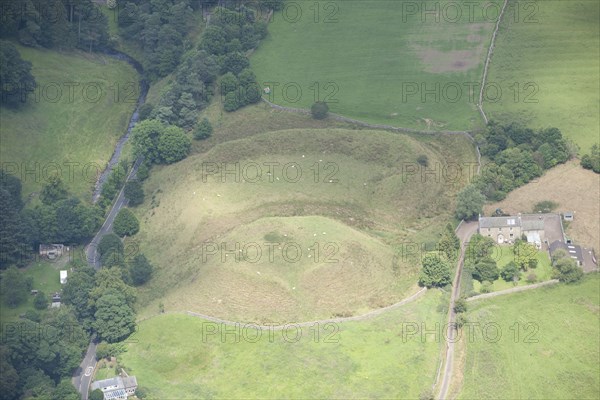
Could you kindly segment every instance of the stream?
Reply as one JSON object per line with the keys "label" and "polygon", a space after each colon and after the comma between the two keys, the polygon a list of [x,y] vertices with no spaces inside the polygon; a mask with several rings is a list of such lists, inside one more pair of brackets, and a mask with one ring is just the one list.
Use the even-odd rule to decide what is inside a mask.
{"label": "stream", "polygon": [[113,169],[118,163],[121,157],[123,147],[129,138],[132,129],[139,119],[139,108],[144,104],[149,88],[149,84],[143,77],[144,70],[142,66],[139,62],[128,55],[113,49],[111,49],[103,53],[103,54],[114,59],[125,61],[135,68],[138,73],[142,77],[139,83],[139,94],[133,114],[130,118],[126,132],[118,141],[114,151],[106,167],[101,173],[96,181],[92,196],[92,203],[96,203],[100,197],[102,188]]}

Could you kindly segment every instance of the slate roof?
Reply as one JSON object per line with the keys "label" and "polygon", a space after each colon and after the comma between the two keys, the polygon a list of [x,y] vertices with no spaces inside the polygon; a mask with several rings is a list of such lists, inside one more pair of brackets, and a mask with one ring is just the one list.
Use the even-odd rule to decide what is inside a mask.
{"label": "slate roof", "polygon": [[98,381],[93,382],[91,386],[91,390],[100,389],[107,387],[112,387],[116,386],[117,387],[121,386],[122,389],[122,384],[120,381],[119,377],[113,377],[115,378],[110,378]]}
{"label": "slate roof", "polygon": [[522,220],[521,222],[521,226],[522,230],[526,231],[535,230],[544,230],[544,220],[536,219],[538,220]]}
{"label": "slate roof", "polygon": [[559,241],[555,241],[549,245],[549,251],[552,256],[556,251],[560,249],[565,250],[570,257],[578,260],[580,264],[583,264],[584,260],[583,254],[580,246],[572,244],[567,244],[563,242]]}
{"label": "slate roof", "polygon": [[479,224],[480,228],[496,228],[511,227],[515,227],[520,226],[520,222],[518,217],[506,216],[501,217],[481,217],[479,220]]}
{"label": "slate roof", "polygon": [[135,376],[130,376],[122,378],[125,389],[127,389],[133,387],[137,387],[137,381]]}

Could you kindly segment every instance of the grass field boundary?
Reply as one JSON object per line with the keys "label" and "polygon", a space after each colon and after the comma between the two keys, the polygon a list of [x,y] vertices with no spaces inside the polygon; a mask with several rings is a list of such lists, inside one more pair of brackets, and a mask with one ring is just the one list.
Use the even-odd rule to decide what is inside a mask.
{"label": "grass field boundary", "polygon": [[495,29],[493,33],[488,52],[483,72],[481,87],[479,97],[479,101],[477,106],[484,120],[486,125],[488,124],[488,119],[483,109],[483,98],[484,88],[486,83],[488,71],[492,56],[498,31],[507,5],[509,0],[504,0],[503,6],[497,20]]}
{"label": "grass field boundary", "polygon": [[518,292],[534,289],[541,287],[555,284],[559,283],[559,279],[551,279],[551,280],[530,285],[516,287],[495,292],[487,293],[474,296],[466,299],[467,302],[488,298],[495,297],[500,295]]}
{"label": "grass field boundary", "polygon": [[427,290],[426,286],[412,295],[396,303],[385,307],[370,311],[364,314],[356,316],[334,318],[296,323],[291,322],[283,325],[261,325],[251,322],[246,322],[232,321],[190,311],[174,311],[157,314],[135,321],[138,323],[155,317],[164,314],[183,314],[230,326],[234,326],[245,325],[259,330],[276,331],[292,328],[313,326],[315,324],[337,323],[353,321],[360,321],[377,316],[383,313],[399,307],[415,300],[423,295]]}
{"label": "grass field boundary", "polygon": [[[480,150],[473,136],[471,131],[423,131],[407,128],[381,124],[373,124],[332,113],[328,113],[330,117],[337,121],[344,122],[368,128],[413,134],[428,135],[444,134],[453,135],[462,135],[468,138],[474,145],[477,156],[477,174],[479,174],[481,166],[481,155]],[[275,104],[263,98],[260,99],[274,109],[282,111],[311,115],[310,111],[305,109],[286,107]]]}

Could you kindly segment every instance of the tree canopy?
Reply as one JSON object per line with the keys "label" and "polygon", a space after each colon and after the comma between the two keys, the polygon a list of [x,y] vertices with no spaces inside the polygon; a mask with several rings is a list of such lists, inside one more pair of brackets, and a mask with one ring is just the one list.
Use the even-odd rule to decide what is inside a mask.
{"label": "tree canopy", "polygon": [[419,283],[421,286],[432,287],[440,287],[451,283],[451,270],[448,263],[435,254],[427,254],[423,257],[422,264],[422,271],[419,279]]}
{"label": "tree canopy", "polygon": [[583,271],[576,263],[571,257],[565,256],[557,259],[554,264],[553,275],[554,278],[566,283],[573,283],[578,281],[583,278]]}
{"label": "tree canopy", "polygon": [[135,152],[137,156],[143,156],[148,162],[160,164],[170,164],[180,160],[186,157],[190,149],[191,143],[190,138],[179,128],[175,126],[168,126],[157,120],[146,120],[137,124],[132,131],[132,141]]}
{"label": "tree canopy", "polygon": [[[32,64],[28,61],[23,60],[17,49],[12,43],[5,41],[0,41],[0,105],[18,106],[27,102],[27,95],[35,89],[36,83],[35,79],[31,72]],[[2,2],[3,12],[3,24],[4,26],[6,14],[4,14],[7,10],[5,6],[10,7],[11,3]],[[0,28],[0,38],[3,30],[4,29]]]}
{"label": "tree canopy", "polygon": [[135,330],[135,315],[132,309],[127,303],[123,295],[114,289],[109,289],[96,301],[95,328],[100,338],[110,343],[121,341],[130,335]]}
{"label": "tree canopy", "polygon": [[124,193],[125,197],[129,200],[128,205],[134,207],[143,203],[144,199],[144,193],[142,185],[140,181],[136,180],[132,180],[125,183]]}
{"label": "tree canopy", "polygon": [[470,220],[478,216],[482,211],[483,206],[485,202],[485,196],[481,194],[481,193],[477,187],[473,185],[469,185],[459,192],[457,198],[456,212],[455,213],[458,219]]}
{"label": "tree canopy", "polygon": [[127,208],[122,208],[119,212],[115,218],[113,228],[114,232],[121,237],[126,236],[130,236],[134,235],[138,232],[140,227],[139,222],[137,218],[132,211]]}

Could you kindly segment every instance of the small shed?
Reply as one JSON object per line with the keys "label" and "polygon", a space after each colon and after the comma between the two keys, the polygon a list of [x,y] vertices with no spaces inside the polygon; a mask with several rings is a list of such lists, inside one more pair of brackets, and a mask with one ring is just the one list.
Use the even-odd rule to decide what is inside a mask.
{"label": "small shed", "polygon": [[67,281],[67,270],[60,270],[60,282],[61,284],[65,284]]}
{"label": "small shed", "polygon": [[574,212],[572,211],[567,211],[563,213],[563,220],[568,221],[573,221],[574,219]]}

